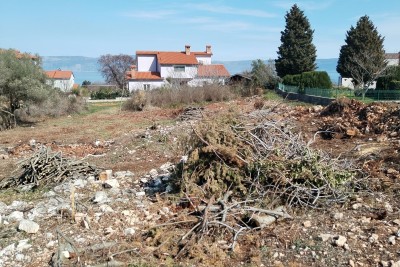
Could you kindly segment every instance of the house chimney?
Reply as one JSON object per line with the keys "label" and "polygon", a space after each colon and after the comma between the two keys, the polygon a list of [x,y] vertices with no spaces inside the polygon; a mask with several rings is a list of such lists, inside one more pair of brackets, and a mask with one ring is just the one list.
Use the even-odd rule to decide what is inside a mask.
{"label": "house chimney", "polygon": [[211,50],[211,45],[206,45],[206,52],[207,54],[211,54],[212,53]]}
{"label": "house chimney", "polygon": [[186,55],[190,55],[190,45],[185,45],[185,53]]}

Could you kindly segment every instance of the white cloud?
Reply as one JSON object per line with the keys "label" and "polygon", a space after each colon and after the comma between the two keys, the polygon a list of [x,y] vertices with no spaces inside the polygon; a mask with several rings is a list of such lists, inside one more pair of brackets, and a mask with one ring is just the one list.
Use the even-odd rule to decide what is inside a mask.
{"label": "white cloud", "polygon": [[313,11],[314,10],[322,10],[331,7],[334,2],[334,0],[326,1],[294,1],[288,0],[290,1],[284,0],[280,0],[282,1],[276,1],[272,4],[276,7],[282,8],[288,10],[295,4],[297,4],[298,5],[300,9]]}
{"label": "white cloud", "polygon": [[172,10],[163,10],[155,11],[157,10],[154,10],[150,11],[141,11],[129,13],[124,13],[123,15],[127,17],[135,18],[140,19],[163,19],[170,18],[177,14],[177,12]]}
{"label": "white cloud", "polygon": [[277,15],[272,13],[267,12],[260,10],[254,9],[250,9],[234,8],[230,6],[225,5],[205,4],[189,4],[188,3],[187,8],[192,9],[214,13],[223,14],[228,14],[246,16],[256,17],[271,18],[277,17]]}

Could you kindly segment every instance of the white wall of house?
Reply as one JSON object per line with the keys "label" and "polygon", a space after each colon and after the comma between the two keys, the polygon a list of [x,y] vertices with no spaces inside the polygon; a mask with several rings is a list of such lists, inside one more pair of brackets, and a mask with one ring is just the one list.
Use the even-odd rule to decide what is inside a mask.
{"label": "white wall of house", "polygon": [[149,90],[161,87],[165,85],[165,83],[163,80],[149,81],[143,81],[145,80],[140,81],[134,80],[136,81],[129,81],[128,84],[128,88],[130,92],[132,92],[138,90]]}
{"label": "white wall of house", "polygon": [[208,65],[212,64],[211,56],[205,56],[197,55],[196,58],[198,60],[199,64]]}
{"label": "white wall of house", "polygon": [[[160,73],[161,77],[166,78],[171,77],[169,78],[174,78],[178,79],[180,78],[184,79],[193,78],[197,75],[197,66],[195,66],[189,65],[191,66],[185,65],[162,65],[161,67],[161,71]],[[185,66],[185,71],[179,72],[175,71],[175,66]]]}
{"label": "white wall of house", "polygon": [[45,82],[49,85],[55,88],[58,88],[64,92],[69,92],[72,90],[74,83],[74,77],[72,74],[70,79],[49,79]]}
{"label": "white wall of house", "polygon": [[149,71],[153,72],[157,72],[157,62],[156,55],[141,55],[137,57],[137,71],[141,72],[145,72]]}
{"label": "white wall of house", "polygon": [[[354,89],[354,86],[352,82],[353,79],[351,78],[341,78],[341,86],[346,87],[352,89]],[[371,89],[375,89],[376,87],[376,81],[375,81],[368,87]]]}
{"label": "white wall of house", "polygon": [[192,80],[189,82],[188,83],[189,86],[193,86],[200,87],[206,84],[214,84],[225,85],[225,79],[221,77],[217,77],[219,78],[196,78]]}
{"label": "white wall of house", "polygon": [[399,59],[387,59],[387,65],[390,66],[395,66],[399,65]]}

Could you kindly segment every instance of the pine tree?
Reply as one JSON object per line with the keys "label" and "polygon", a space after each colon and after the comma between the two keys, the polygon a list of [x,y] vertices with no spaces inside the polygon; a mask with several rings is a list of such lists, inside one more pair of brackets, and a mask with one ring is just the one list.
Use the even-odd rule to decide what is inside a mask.
{"label": "pine tree", "polygon": [[314,71],[316,68],[316,49],[312,42],[314,33],[307,18],[295,3],[285,17],[286,25],[285,30],[281,32],[281,45],[278,49],[278,58],[276,61],[276,69],[278,76],[283,77],[286,75],[300,74],[309,71]]}
{"label": "pine tree", "polygon": [[355,28],[352,25],[349,31],[347,31],[345,42],[346,44],[341,47],[340,53],[336,70],[343,77],[352,78],[353,80],[354,87],[363,90],[363,96],[364,96],[369,87],[377,78],[381,76],[385,69],[387,64],[385,58],[385,52],[383,46],[384,37],[379,34],[376,28],[368,16],[364,16],[359,19]]}

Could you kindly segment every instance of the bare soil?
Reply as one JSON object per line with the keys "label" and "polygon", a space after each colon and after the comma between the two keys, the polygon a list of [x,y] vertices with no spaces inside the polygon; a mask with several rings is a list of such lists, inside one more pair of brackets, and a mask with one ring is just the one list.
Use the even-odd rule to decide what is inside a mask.
{"label": "bare soil", "polygon": [[[186,233],[190,228],[170,228],[155,231],[150,235],[140,235],[124,241],[136,246],[139,254],[122,254],[118,259],[134,266],[391,266],[400,261],[400,174],[400,132],[395,136],[396,125],[389,125],[390,131],[380,133],[358,130],[356,134],[346,135],[346,130],[358,126],[349,124],[345,116],[356,116],[352,113],[330,115],[330,120],[320,115],[321,107],[297,105],[281,101],[266,101],[262,109],[273,113],[276,121],[290,121],[313,148],[325,151],[336,157],[342,157],[355,162],[367,175],[369,189],[357,192],[344,204],[334,204],[328,209],[291,208],[287,211],[292,215],[293,220],[280,220],[265,228],[240,236],[233,253],[226,249],[225,235],[221,233],[205,237],[196,244],[192,244],[186,254],[177,258],[178,249],[171,240]],[[101,168],[116,171],[132,171],[136,179],[167,162],[177,163],[185,153],[184,147],[180,142],[191,133],[191,122],[176,122],[182,109],[165,109],[153,108],[138,112],[120,111],[120,107],[114,103],[97,105],[85,114],[49,119],[0,133],[0,154],[5,155],[0,161],[0,180],[12,176],[19,160],[28,157],[41,145],[49,146],[55,151],[60,151],[67,156],[82,159]],[[259,98],[247,98],[233,101],[205,105],[203,115],[209,117],[235,112],[239,115],[259,111],[254,107]],[[163,196],[153,200],[153,210],[168,206],[174,213],[175,219],[188,220],[186,211],[179,206],[176,196]],[[337,118],[346,128],[329,138],[322,138],[319,132],[324,124],[337,125]],[[16,199],[34,199],[35,195],[30,196],[0,192],[0,200],[7,204]],[[346,236],[346,247],[334,245],[334,236]],[[43,257],[34,261],[31,266],[45,266],[50,259]],[[45,231],[50,232],[59,226],[57,222],[51,222]],[[323,241],[320,234],[331,234],[333,238]],[[395,236],[395,243],[388,243],[391,236]],[[168,222],[171,218],[167,217],[157,223]],[[78,231],[72,226],[67,226],[72,231]]]}

